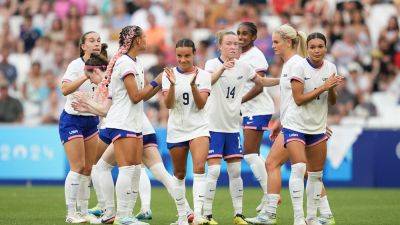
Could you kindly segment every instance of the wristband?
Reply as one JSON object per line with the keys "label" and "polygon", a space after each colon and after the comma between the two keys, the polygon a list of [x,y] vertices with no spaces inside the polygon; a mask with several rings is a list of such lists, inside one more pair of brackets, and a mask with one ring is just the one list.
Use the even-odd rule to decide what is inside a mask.
{"label": "wristband", "polygon": [[154,80],[150,82],[150,85],[154,88],[158,87],[160,85]]}

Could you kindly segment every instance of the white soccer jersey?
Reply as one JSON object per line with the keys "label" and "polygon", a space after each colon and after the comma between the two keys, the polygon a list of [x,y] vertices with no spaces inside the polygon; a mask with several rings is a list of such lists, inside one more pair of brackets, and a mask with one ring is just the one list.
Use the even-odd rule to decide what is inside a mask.
{"label": "white soccer jersey", "polygon": [[[308,134],[318,134],[326,132],[327,117],[328,109],[328,92],[326,91],[321,94],[315,99],[301,106],[297,106],[293,99],[288,108],[285,117],[284,127],[289,129]],[[321,68],[314,68],[306,59],[302,59],[301,63],[297,64],[289,75],[291,80],[296,79],[304,84],[304,93],[310,92],[323,85],[328,78],[333,74],[337,74],[336,66],[332,63],[326,60],[325,59]]]}
{"label": "white soccer jersey", "polygon": [[[219,132],[234,133],[239,132],[241,119],[240,114],[240,110],[242,98],[245,93],[244,88],[246,82],[254,78],[255,72],[248,64],[243,62],[240,60],[236,60],[233,68],[225,70],[216,83],[212,86],[211,93],[206,106],[209,122],[210,131]],[[213,58],[215,59],[208,60],[205,65],[205,70],[211,73],[215,72],[223,66],[223,61],[219,58]]]}
{"label": "white soccer jersey", "polygon": [[[77,79],[83,75],[84,75],[84,69],[85,63],[82,58],[78,58],[74,60],[73,60],[68,66],[64,75],[62,79],[62,82],[71,82]],[[71,104],[74,100],[73,93],[70,94],[66,96],[66,102],[64,108],[65,111],[69,114],[74,115],[95,116],[94,114],[86,113],[81,113],[76,111],[72,108]],[[92,84],[88,78],[76,91],[88,92],[93,93],[96,87],[96,85]]]}
{"label": "white soccer jersey", "polygon": [[[274,103],[272,98],[268,92],[266,88],[264,88],[262,93],[250,100],[242,104],[241,108],[242,116],[247,116],[266,115],[274,113]],[[268,68],[268,63],[265,58],[263,54],[257,47],[253,46],[252,48],[242,54],[241,55],[239,60],[249,64],[256,72],[266,72]],[[244,88],[244,92],[246,93],[255,86],[254,82],[248,80]]]}
{"label": "white soccer jersey", "polygon": [[125,86],[124,81],[125,76],[132,74],[135,76],[135,80],[139,90],[143,89],[144,85],[144,73],[142,65],[138,59],[133,59],[127,55],[123,55],[115,63],[111,77],[111,83],[110,81],[112,103],[106,117],[105,127],[125,130],[138,133],[142,132],[143,122],[143,100],[135,105],[130,99]]}
{"label": "white soccer jersey", "polygon": [[145,135],[154,134],[155,132],[155,131],[150,121],[145,113],[143,111],[143,133],[142,131],[143,135]]}
{"label": "white soccer jersey", "polygon": [[[176,79],[175,90],[175,102],[173,108],[169,110],[169,115],[167,129],[167,142],[172,143],[184,142],[202,136],[209,136],[209,131],[205,108],[199,110],[194,101],[190,83],[193,77],[194,73],[180,73],[176,67],[173,70]],[[210,92],[211,86],[211,75],[205,71],[199,68],[199,70],[196,81],[196,84],[200,92]],[[170,83],[164,72],[162,83],[163,94],[166,94],[170,87]]]}
{"label": "white soccer jersey", "polygon": [[302,62],[303,58],[302,57],[298,55],[293,55],[288,61],[283,64],[281,73],[280,82],[280,118],[282,125],[286,122],[285,121],[286,112],[288,108],[292,103],[295,104],[292,96],[292,92],[290,80],[290,77],[293,73],[296,74],[296,71],[293,71],[295,67],[298,63]]}

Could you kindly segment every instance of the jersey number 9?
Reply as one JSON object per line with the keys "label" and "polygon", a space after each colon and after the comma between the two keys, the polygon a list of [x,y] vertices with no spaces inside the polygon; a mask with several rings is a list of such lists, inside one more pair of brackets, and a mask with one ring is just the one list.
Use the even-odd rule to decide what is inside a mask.
{"label": "jersey number 9", "polygon": [[186,91],[184,94],[183,92],[183,101],[184,99],[183,103],[184,105],[188,105],[189,103],[189,95]]}

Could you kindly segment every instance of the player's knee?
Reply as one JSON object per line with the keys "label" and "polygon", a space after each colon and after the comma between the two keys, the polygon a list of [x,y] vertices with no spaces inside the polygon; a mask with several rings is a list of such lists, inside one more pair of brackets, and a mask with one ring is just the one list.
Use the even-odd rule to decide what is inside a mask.
{"label": "player's knee", "polygon": [[273,172],[274,170],[279,169],[279,165],[278,167],[279,164],[270,157],[267,157],[267,159],[265,163],[266,169],[267,169],[267,173]]}
{"label": "player's knee", "polygon": [[200,162],[196,162],[195,164],[194,162],[193,169],[194,173],[199,174],[204,174],[205,172],[205,164]]}
{"label": "player's knee", "polygon": [[237,178],[239,178],[241,175],[241,163],[239,162],[236,162],[232,163],[228,163],[227,166],[228,175],[230,179]]}

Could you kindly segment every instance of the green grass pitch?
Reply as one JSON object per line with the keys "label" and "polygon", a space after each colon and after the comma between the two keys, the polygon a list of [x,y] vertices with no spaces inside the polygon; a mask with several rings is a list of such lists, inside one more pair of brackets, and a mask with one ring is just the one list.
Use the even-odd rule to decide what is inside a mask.
{"label": "green grass pitch", "polygon": [[[55,225],[64,224],[65,217],[64,194],[63,187],[59,186],[36,186],[32,187],[12,186],[0,186],[0,225]],[[338,225],[395,225],[400,224],[400,189],[351,189],[333,188],[328,190],[328,197]],[[149,221],[151,225],[167,225],[176,220],[176,210],[172,200],[165,189],[157,187],[152,189],[152,202],[153,220]],[[232,206],[228,188],[220,188],[217,189],[213,212],[214,218],[222,225],[228,225],[232,224]],[[255,208],[259,202],[261,195],[261,189],[257,188],[245,188],[244,199],[244,215],[250,217],[255,216]],[[283,203],[278,210],[278,223],[284,225],[292,225],[292,213],[291,204],[287,189],[282,192]],[[187,188],[187,196],[191,203],[191,189]],[[95,195],[92,191],[91,207],[95,202]],[[139,210],[135,209],[135,213]]]}

